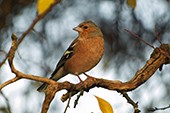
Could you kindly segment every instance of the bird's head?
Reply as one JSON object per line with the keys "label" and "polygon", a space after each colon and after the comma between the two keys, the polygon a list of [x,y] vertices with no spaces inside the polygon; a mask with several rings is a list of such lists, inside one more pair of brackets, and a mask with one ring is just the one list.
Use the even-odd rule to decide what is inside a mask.
{"label": "bird's head", "polygon": [[93,36],[93,34],[98,35],[102,35],[102,33],[100,29],[99,27],[98,29],[98,26],[96,24],[89,20],[88,20],[86,21],[85,21],[79,24],[77,27],[73,28],[73,30],[77,31],[81,36],[81,34],[84,35],[88,35],[92,34]]}

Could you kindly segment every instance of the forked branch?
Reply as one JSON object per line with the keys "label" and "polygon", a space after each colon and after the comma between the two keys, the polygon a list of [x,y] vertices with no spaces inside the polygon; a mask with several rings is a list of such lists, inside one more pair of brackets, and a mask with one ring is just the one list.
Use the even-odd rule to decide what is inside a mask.
{"label": "forked branch", "polygon": [[155,72],[160,66],[170,63],[170,44],[162,44],[159,48],[155,48],[150,58],[146,63],[144,67],[137,71],[133,78],[130,80],[126,82],[123,82],[115,80],[108,80],[99,78],[89,77],[83,82],[81,82],[77,84],[73,84],[69,82],[56,82],[50,79],[37,76],[33,75],[25,74],[17,70],[14,65],[13,62],[14,57],[17,47],[16,47],[18,43],[17,37],[13,34],[12,37],[12,45],[10,50],[9,53],[8,59],[11,70],[16,76],[16,77],[0,85],[0,89],[1,89],[7,85],[17,81],[17,80],[22,79],[27,79],[41,82],[45,82],[49,84],[49,86],[45,92],[45,99],[42,110],[42,113],[46,113],[48,110],[49,106],[55,95],[58,91],[65,89],[67,90],[67,93],[63,95],[61,99],[63,102],[70,98],[70,93],[72,97],[73,96],[79,92],[83,90],[88,92],[91,89],[95,87],[101,87],[110,90],[115,90],[121,92],[127,92],[135,89],[141,85],[149,79]]}

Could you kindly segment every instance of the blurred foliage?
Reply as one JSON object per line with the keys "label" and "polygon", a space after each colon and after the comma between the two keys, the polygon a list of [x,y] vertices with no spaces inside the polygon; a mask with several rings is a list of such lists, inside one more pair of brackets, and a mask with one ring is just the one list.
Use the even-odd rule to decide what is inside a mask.
{"label": "blurred foliage", "polygon": [[[45,18],[38,23],[32,31],[21,44],[18,50],[18,54],[16,56],[16,64],[18,69],[26,73],[30,73],[40,75],[48,76],[53,70],[58,60],[62,55],[63,51],[65,50],[76,35],[74,33],[71,29],[78,24],[83,21],[89,19],[93,21],[98,25],[99,25],[104,35],[105,41],[105,55],[103,61],[103,69],[106,71],[115,69],[118,76],[114,77],[118,79],[129,80],[134,74],[145,62],[148,58],[152,50],[138,39],[124,31],[125,28],[135,33],[149,43],[155,46],[159,46],[159,44],[155,37],[155,31],[159,33],[159,37],[163,43],[170,43],[170,20],[170,16],[168,16],[170,11],[170,6],[169,0],[162,1],[162,3],[167,5],[168,8],[163,11],[165,12],[160,14],[155,11],[151,18],[153,21],[154,25],[153,29],[149,28],[144,24],[146,20],[142,20],[142,15],[138,14],[139,9],[132,9],[127,6],[127,1],[123,0],[62,0],[62,2],[54,7],[51,12],[47,14]],[[25,31],[36,16],[36,2],[33,0],[0,0],[0,50],[7,53],[11,42],[10,37],[13,31],[19,36]],[[157,72],[156,74],[161,76],[154,77],[154,80],[149,81],[142,87],[146,87],[145,90],[140,88],[134,91],[136,93],[132,96],[136,99],[140,101],[143,109],[149,106],[157,106],[157,102],[159,102],[161,98],[164,104],[169,104],[170,97],[169,92],[170,94],[170,84],[168,80],[167,73],[170,73],[169,67],[165,66],[162,72]],[[156,85],[155,80],[160,82],[164,90],[159,98],[155,97],[150,97],[149,101],[146,105],[145,102],[141,102],[143,97],[143,93],[147,92],[154,89]],[[32,89],[23,92],[25,96],[31,95],[30,93],[37,84],[33,83],[30,83]],[[2,61],[4,57],[0,53],[0,61]],[[4,70],[0,67],[0,77]],[[154,5],[150,8],[150,12],[153,12]],[[161,7],[155,7],[161,12]],[[144,7],[139,10],[145,10]],[[138,3],[136,8],[139,8]],[[147,11],[143,13],[145,15]],[[154,2],[156,3],[158,0]]]}
{"label": "blurred foliage", "polygon": [[[19,13],[21,9],[22,10],[26,5],[28,5],[34,1],[35,0],[1,0],[0,3],[0,29],[9,25],[9,27],[10,27],[9,23],[5,21],[8,19],[8,17],[11,18]],[[12,17],[9,17],[10,16]]]}
{"label": "blurred foliage", "polygon": [[130,7],[135,8],[136,6],[136,0],[127,0],[127,3]]}

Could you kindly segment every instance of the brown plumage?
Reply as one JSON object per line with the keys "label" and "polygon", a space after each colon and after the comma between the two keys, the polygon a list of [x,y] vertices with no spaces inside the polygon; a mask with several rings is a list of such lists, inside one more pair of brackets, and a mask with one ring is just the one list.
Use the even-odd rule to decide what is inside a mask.
{"label": "brown plumage", "polygon": [[[103,35],[101,31],[93,22],[88,20],[79,24],[77,27],[73,28],[73,30],[77,31],[79,34],[77,38],[73,41],[69,47],[64,53],[57,65],[56,68],[52,74],[50,78],[56,81],[68,74],[70,73],[78,76],[78,75],[88,71],[95,67],[101,59],[103,55],[104,51],[104,42]],[[44,84],[40,86],[37,90],[40,91],[44,91],[48,85],[45,82]]]}

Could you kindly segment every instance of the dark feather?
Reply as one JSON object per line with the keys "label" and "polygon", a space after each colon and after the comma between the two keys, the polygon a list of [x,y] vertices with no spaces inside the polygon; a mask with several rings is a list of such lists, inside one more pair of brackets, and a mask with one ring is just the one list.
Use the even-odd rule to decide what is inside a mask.
{"label": "dark feather", "polygon": [[69,47],[64,53],[57,65],[56,68],[52,74],[52,78],[51,76],[52,79],[55,74],[55,72],[56,74],[58,70],[64,65],[67,60],[73,56],[74,52],[74,46],[76,45],[77,39],[75,39],[71,44]]}
{"label": "dark feather", "polygon": [[[65,62],[70,58],[73,56],[74,52],[74,46],[75,46],[77,41],[75,40],[77,40],[76,38],[73,42],[65,52],[58,63],[55,70],[54,71],[51,76],[50,79],[56,80],[60,79],[60,77],[56,79],[55,75],[59,70],[63,65],[64,67]],[[37,90],[41,92],[42,91],[43,91],[47,88],[48,84],[47,83],[43,83]]]}

